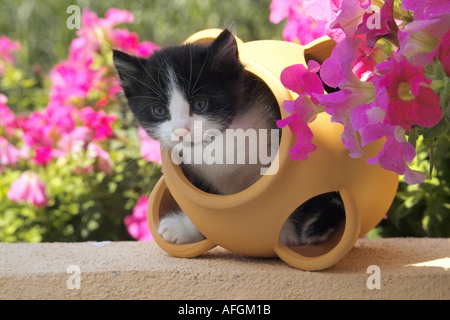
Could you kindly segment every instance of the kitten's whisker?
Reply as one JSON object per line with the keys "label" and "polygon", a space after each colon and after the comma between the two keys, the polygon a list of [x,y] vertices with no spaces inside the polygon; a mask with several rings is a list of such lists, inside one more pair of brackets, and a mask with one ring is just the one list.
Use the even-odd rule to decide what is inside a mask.
{"label": "kitten's whisker", "polygon": [[137,98],[144,99],[159,100],[159,97],[147,96],[133,96],[128,98],[129,99],[133,99]]}
{"label": "kitten's whisker", "polygon": [[[197,77],[196,81],[193,86],[192,88],[193,90],[195,89],[198,82],[202,74],[204,68],[208,59],[206,57],[201,68],[198,76]],[[195,91],[196,93],[196,90]]]}
{"label": "kitten's whisker", "polygon": [[209,85],[205,85],[201,86],[195,89],[191,94],[193,96],[200,90],[208,86]]}
{"label": "kitten's whisker", "polygon": [[150,78],[156,85],[158,88],[158,89],[162,91],[162,89],[159,82],[156,82],[152,75],[151,75],[143,64],[139,58],[138,60],[139,62],[142,67],[146,73]]}
{"label": "kitten's whisker", "polygon": [[148,89],[152,92],[158,95],[161,94],[153,88],[148,85],[135,77],[130,74],[129,74],[125,72],[122,73],[124,74],[138,82],[142,85]]}
{"label": "kitten's whisker", "polygon": [[192,51],[192,46],[189,46],[190,62],[190,73],[189,78],[188,87],[187,89],[189,93],[191,90],[190,85],[192,82],[192,74],[193,68]]}

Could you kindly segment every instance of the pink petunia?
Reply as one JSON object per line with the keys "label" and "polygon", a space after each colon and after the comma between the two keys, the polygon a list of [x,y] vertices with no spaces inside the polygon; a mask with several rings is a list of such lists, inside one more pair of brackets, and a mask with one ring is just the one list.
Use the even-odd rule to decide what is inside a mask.
{"label": "pink petunia", "polygon": [[355,61],[359,61],[359,53],[358,48],[363,47],[363,39],[360,37],[356,37],[347,38],[336,45],[330,57],[323,62],[320,72],[322,80],[331,87],[338,87],[342,90],[333,93],[325,94],[314,93],[311,95],[318,100],[320,105],[324,106],[326,112],[332,116],[330,121],[341,123],[344,127],[344,131],[341,137],[344,145],[350,152],[350,157],[357,158],[362,156],[363,152],[358,141],[357,132],[351,123],[350,116],[353,109],[358,106],[370,103],[375,99],[375,88],[372,82],[368,81],[364,82],[359,80],[355,75],[353,70]]}
{"label": "pink petunia", "polygon": [[415,20],[430,19],[440,16],[444,14],[450,13],[450,3],[446,0],[423,0],[419,1],[415,0],[403,0],[401,5],[403,9],[413,11]]}
{"label": "pink petunia", "polygon": [[105,20],[108,26],[114,26],[118,24],[125,23],[132,23],[134,20],[133,14],[127,10],[123,10],[115,8],[109,8],[105,14]]}
{"label": "pink petunia", "polygon": [[11,40],[7,37],[5,36],[1,36],[0,39],[0,76],[3,74],[5,66],[14,64],[15,60],[13,53],[15,51],[19,50],[20,48],[20,44]]}
{"label": "pink petunia", "polygon": [[388,137],[381,151],[376,157],[370,158],[366,162],[373,164],[377,163],[385,169],[393,171],[400,175],[404,175],[405,181],[409,184],[420,184],[425,180],[426,176],[424,173],[412,170],[408,167],[407,163],[412,161],[416,155],[415,148],[409,143],[404,140],[404,133]]}
{"label": "pink petunia", "polygon": [[11,134],[13,129],[15,129],[17,124],[16,117],[12,111],[11,111],[7,105],[8,99],[6,96],[0,93],[0,128],[3,127],[6,129],[6,134],[9,135]]}
{"label": "pink petunia", "polygon": [[374,93],[373,85],[370,83],[364,83],[358,84],[356,77],[353,82],[358,86],[354,87],[344,88],[339,91],[333,93],[320,95],[316,94],[314,96],[319,100],[321,105],[325,106],[325,111],[331,115],[331,121],[341,123],[344,127],[344,131],[341,136],[343,145],[350,151],[349,157],[358,158],[362,156],[363,152],[359,144],[356,131],[351,124],[350,116],[353,109],[358,106],[368,103],[373,99]]}
{"label": "pink petunia", "polygon": [[50,78],[52,85],[50,96],[53,99],[58,98],[64,104],[68,99],[79,98],[85,98],[95,82],[99,77],[98,73],[90,69],[88,65],[82,65],[70,60],[64,61],[66,62],[61,63],[54,67],[50,74]]}
{"label": "pink petunia", "polygon": [[[369,13],[367,12],[364,14],[362,23],[358,27],[355,33],[358,34],[367,34],[367,45],[373,48],[377,40],[381,38],[386,38],[393,42],[398,48],[398,31],[399,29],[394,19],[393,14],[393,8],[394,0],[386,0],[381,8],[379,13],[373,12]],[[378,15],[380,26],[374,26],[370,25],[369,21],[374,15]]]}
{"label": "pink petunia", "polygon": [[117,118],[113,115],[107,115],[103,110],[97,111],[99,112],[94,111],[91,107],[84,107],[79,113],[80,119],[84,125],[92,129],[94,133],[93,139],[97,141],[107,139],[113,135],[113,130],[111,125]]}
{"label": "pink petunia", "polygon": [[325,0],[321,1],[313,0],[304,0],[303,5],[306,15],[316,21],[325,23],[325,33],[333,40],[338,43],[346,37],[345,32],[340,28],[332,28],[336,19],[341,12],[343,0]]}
{"label": "pink petunia", "polygon": [[446,74],[446,75],[450,77],[450,28],[449,31],[445,34],[436,48],[433,52],[432,55],[441,62],[441,63]]}
{"label": "pink petunia", "polygon": [[338,11],[334,20],[329,25],[329,29],[340,29],[344,32],[346,37],[350,37],[353,36],[359,25],[362,21],[367,9],[370,4],[370,1],[350,0],[342,0],[341,5]]}
{"label": "pink petunia", "polygon": [[138,131],[140,143],[140,152],[142,157],[147,161],[160,163],[162,162],[161,158],[160,143],[156,140],[155,140],[148,136],[144,129],[141,127],[139,127]]}
{"label": "pink petunia", "polygon": [[350,37],[340,42],[334,47],[330,56],[323,63],[320,71],[320,75],[323,81],[329,86],[334,88],[342,86],[352,75],[352,63],[354,60],[354,56],[357,49],[362,43],[362,39],[359,37]]}
{"label": "pink petunia", "polygon": [[13,182],[9,191],[8,190],[7,196],[11,201],[16,202],[20,202],[22,201],[30,203],[39,208],[45,208],[48,204],[49,200],[46,194],[45,187],[43,183],[35,172],[29,171],[25,171],[18,179]]}
{"label": "pink petunia", "polygon": [[[325,21],[317,21],[307,16],[303,8],[303,4],[304,0],[272,0],[270,7],[271,13],[269,19],[272,23],[278,24],[283,20],[287,18],[287,23],[283,32],[283,36],[286,41],[294,42],[297,39],[304,45],[326,34],[324,30],[326,23]],[[308,29],[308,33],[304,31]]]}
{"label": "pink petunia", "polygon": [[316,146],[311,142],[313,135],[308,125],[314,119],[316,114],[323,111],[323,107],[317,105],[318,100],[312,96],[315,93],[324,93],[323,85],[317,73],[321,66],[315,61],[311,60],[308,64],[308,69],[301,65],[295,65],[288,67],[283,70],[280,78],[283,85],[287,88],[293,91],[299,95],[295,101],[284,101],[283,108],[291,115],[277,122],[277,125],[281,128],[288,126],[296,138],[296,143],[289,152],[292,160],[303,160],[308,158],[309,154],[315,150]]}
{"label": "pink petunia", "polygon": [[414,66],[404,57],[397,53],[392,53],[391,59],[377,66],[381,79],[377,82],[377,90],[386,90],[389,99],[385,121],[384,123],[401,126],[407,131],[411,130],[411,127],[416,124],[425,127],[431,127],[435,125],[440,121],[442,113],[439,103],[439,97],[427,85],[431,84],[431,79],[426,78],[423,66]]}
{"label": "pink petunia", "polygon": [[54,124],[50,123],[43,113],[36,112],[32,112],[29,116],[24,123],[22,127],[23,131],[23,139],[26,144],[31,147],[51,147],[54,141],[53,137],[55,133],[55,128]]}
{"label": "pink petunia", "polygon": [[284,119],[277,121],[277,125],[281,128],[288,126],[296,139],[296,143],[295,144],[288,153],[291,154],[290,159],[295,160],[303,160],[307,159],[310,153],[314,151],[317,147],[312,143],[313,134],[307,123],[300,118],[295,114],[293,114]]}
{"label": "pink petunia", "polygon": [[32,159],[33,162],[39,165],[44,165],[51,161],[52,157],[53,149],[50,147],[37,147],[35,150],[35,155]]}
{"label": "pink petunia", "polygon": [[147,242],[154,241],[154,239],[149,229],[147,221],[147,211],[148,199],[145,195],[141,195],[133,211],[132,215],[125,217],[124,223],[130,235],[134,238],[138,240],[143,242]]}
{"label": "pink petunia", "polygon": [[21,156],[21,155],[20,151],[7,140],[4,138],[0,136],[0,172],[2,172],[5,167],[15,165],[18,161],[18,160]]}

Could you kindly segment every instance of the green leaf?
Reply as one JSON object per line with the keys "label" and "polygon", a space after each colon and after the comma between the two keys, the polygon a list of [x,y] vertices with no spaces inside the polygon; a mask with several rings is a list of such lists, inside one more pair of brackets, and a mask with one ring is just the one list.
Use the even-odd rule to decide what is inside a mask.
{"label": "green leaf", "polygon": [[433,139],[442,136],[446,135],[448,131],[450,126],[447,122],[444,117],[443,117],[438,124],[433,127],[429,128],[425,128],[423,132],[423,137],[426,139]]}

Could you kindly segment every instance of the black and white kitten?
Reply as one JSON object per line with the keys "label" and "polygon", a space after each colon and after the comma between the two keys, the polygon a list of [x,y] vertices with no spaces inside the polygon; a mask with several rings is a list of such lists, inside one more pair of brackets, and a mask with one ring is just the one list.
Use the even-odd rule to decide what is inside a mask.
{"label": "black and white kitten", "polygon": [[[281,117],[278,104],[271,91],[262,80],[245,70],[239,58],[237,45],[234,36],[226,29],[210,45],[198,44],[188,44],[160,49],[147,59],[135,57],[115,50],[113,57],[129,107],[140,124],[152,138],[159,141],[163,147],[173,148],[185,139],[193,149],[195,143],[206,145],[215,141],[206,135],[202,141],[197,142],[191,138],[199,128],[194,125],[197,120],[202,122],[200,137],[209,129],[216,129],[223,133],[227,129],[256,129],[278,129],[275,122]],[[326,240],[335,230],[344,217],[343,205],[338,193],[329,193],[312,199],[296,209],[286,222],[281,231],[280,240],[283,244],[290,246],[317,243]],[[188,179],[197,187],[207,192],[219,194],[232,194],[243,190],[255,183],[261,176],[261,162],[254,164],[233,164],[181,163],[182,169]],[[168,213],[161,219],[158,232],[167,242],[182,243],[201,241],[204,237],[182,211]],[[268,147],[276,152],[279,140]],[[240,151],[246,153],[246,159],[250,156],[248,148]]]}

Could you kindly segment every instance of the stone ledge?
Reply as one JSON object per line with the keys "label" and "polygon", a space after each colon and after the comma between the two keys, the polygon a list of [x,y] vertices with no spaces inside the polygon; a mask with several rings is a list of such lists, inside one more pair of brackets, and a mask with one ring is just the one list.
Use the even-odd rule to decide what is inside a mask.
{"label": "stone ledge", "polygon": [[[296,270],[278,259],[257,259],[240,256],[220,248],[214,248],[200,257],[192,259],[183,259],[170,256],[154,243],[124,242],[78,243],[39,243],[35,244],[13,243],[0,243],[0,299],[244,299],[450,299],[450,239],[393,238],[389,239],[360,239],[349,253],[333,267],[322,271],[312,272]],[[380,289],[368,289],[367,282],[372,273],[367,273],[367,269],[371,264],[380,267]],[[76,271],[68,272],[68,267],[73,265],[80,270],[79,290],[75,285]]]}

